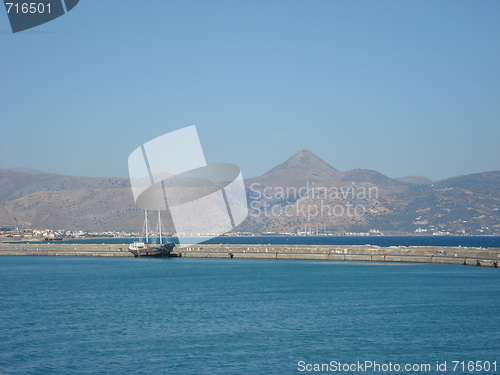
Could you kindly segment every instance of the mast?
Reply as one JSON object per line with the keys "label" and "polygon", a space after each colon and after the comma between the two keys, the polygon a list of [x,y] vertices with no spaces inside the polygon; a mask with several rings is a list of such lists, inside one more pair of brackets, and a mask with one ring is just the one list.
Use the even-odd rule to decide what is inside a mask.
{"label": "mast", "polygon": [[145,243],[148,244],[149,242],[149,226],[148,222],[147,209],[145,211],[145,221],[144,225],[145,237]]}
{"label": "mast", "polygon": [[158,219],[157,230],[159,237],[159,244],[161,245],[163,244],[162,237],[162,233],[161,229],[162,227],[161,218],[160,209],[158,207]]}

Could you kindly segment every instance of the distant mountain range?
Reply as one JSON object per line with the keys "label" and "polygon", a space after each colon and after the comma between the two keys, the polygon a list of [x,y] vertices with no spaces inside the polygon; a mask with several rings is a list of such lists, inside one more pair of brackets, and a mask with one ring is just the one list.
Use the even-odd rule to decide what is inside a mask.
{"label": "distant mountain range", "polygon": [[[309,151],[301,150],[286,161],[259,177],[247,179],[245,183],[250,210],[248,218],[238,227],[237,231],[260,233],[295,233],[299,232],[318,233],[378,232],[395,234],[402,233],[490,235],[500,233],[500,171],[487,172],[455,177],[437,183],[420,176],[410,176],[392,179],[374,170],[358,169],[342,172],[336,169]],[[143,212],[134,205],[128,178],[101,178],[79,177],[11,170],[0,170],[0,227],[12,225],[16,218],[19,224],[32,228],[105,231],[138,231],[142,226]],[[163,216],[167,230],[174,231],[167,211]]]}
{"label": "distant mountain range", "polygon": [[0,170],[8,170],[17,172],[21,172],[36,175],[41,174],[46,172],[36,169],[23,167],[19,167],[17,168],[0,168]]}
{"label": "distant mountain range", "polygon": [[431,184],[433,181],[429,179],[419,175],[411,175],[403,177],[397,178],[394,180],[408,184],[419,184],[424,185]]}

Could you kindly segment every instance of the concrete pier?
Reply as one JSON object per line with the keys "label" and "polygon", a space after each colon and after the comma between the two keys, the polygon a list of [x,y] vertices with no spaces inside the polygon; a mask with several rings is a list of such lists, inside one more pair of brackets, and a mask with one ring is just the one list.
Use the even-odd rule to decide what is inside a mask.
{"label": "concrete pier", "polygon": [[86,256],[109,257],[133,257],[133,254],[128,251],[128,244],[64,244],[49,242],[51,243],[45,243],[0,243],[0,255],[23,256]]}
{"label": "concrete pier", "polygon": [[[219,244],[221,245],[193,245],[180,248],[176,247],[174,251],[183,257],[190,258],[224,258],[247,259],[285,259],[347,261],[391,262],[440,263],[477,266],[498,267],[500,262],[500,248],[445,247],[425,246],[400,246],[382,247],[370,245],[236,245]],[[111,257],[134,257],[128,250],[128,244],[68,244],[46,243],[0,243],[0,255],[29,256],[88,256]]]}
{"label": "concrete pier", "polygon": [[399,246],[383,247],[368,245],[318,245],[314,246],[306,245],[224,245],[195,245],[177,249],[182,257],[211,258],[270,259],[332,260],[341,261],[398,262],[439,263],[497,267],[500,262],[500,248],[439,247],[429,246]]}

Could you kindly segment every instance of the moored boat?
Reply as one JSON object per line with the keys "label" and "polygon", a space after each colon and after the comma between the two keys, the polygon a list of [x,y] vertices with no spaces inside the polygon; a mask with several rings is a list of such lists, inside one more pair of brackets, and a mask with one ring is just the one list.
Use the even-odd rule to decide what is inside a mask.
{"label": "moored boat", "polygon": [[149,227],[147,214],[147,210],[145,210],[145,219],[144,226],[143,230],[144,240],[136,241],[129,245],[128,250],[136,257],[178,257],[178,254],[171,251],[175,248],[175,244],[170,241],[164,244],[163,245],[161,218],[160,214],[160,210],[158,210],[158,244],[154,243],[149,244]]}

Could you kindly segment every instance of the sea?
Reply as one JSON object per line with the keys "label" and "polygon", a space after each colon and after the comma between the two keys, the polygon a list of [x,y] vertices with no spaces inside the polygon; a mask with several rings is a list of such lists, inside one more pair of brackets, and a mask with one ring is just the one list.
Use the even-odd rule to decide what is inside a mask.
{"label": "sea", "polygon": [[[366,244],[384,247],[391,246],[444,246],[489,247],[500,247],[500,236],[460,236],[444,235],[438,236],[434,235],[430,236],[335,236],[322,235],[318,236],[227,236],[213,237],[191,237],[192,243],[217,244],[260,244],[283,245],[364,245]],[[111,238],[92,238],[76,240],[58,241],[56,243],[62,243],[119,244],[132,242],[135,239],[127,238]],[[178,243],[177,237],[163,239]]]}
{"label": "sea", "polygon": [[386,374],[408,373],[419,374],[500,374],[500,271],[496,268],[435,264],[320,261],[169,258],[19,257],[1,256],[0,264],[0,374],[301,374],[305,373]]}

